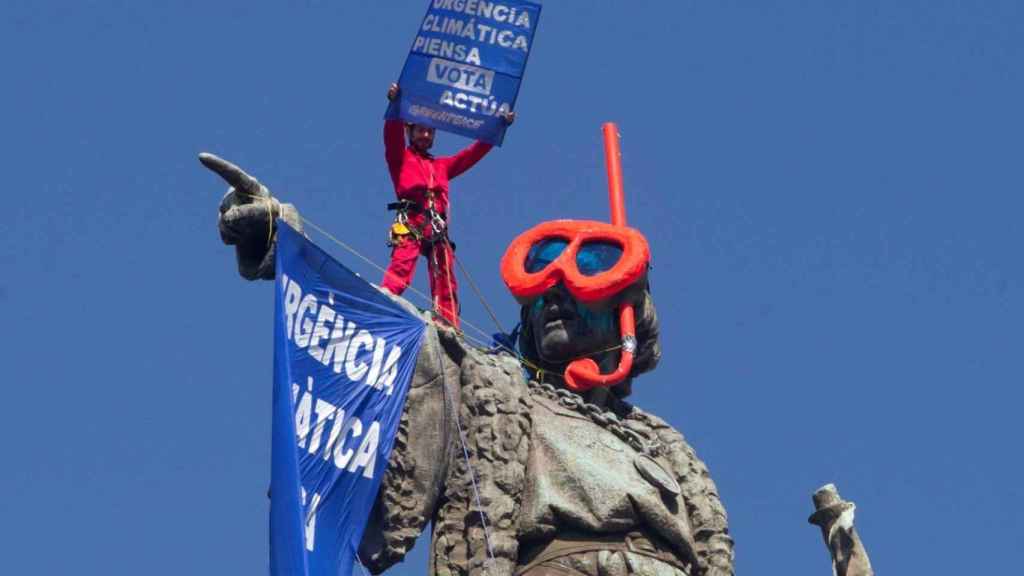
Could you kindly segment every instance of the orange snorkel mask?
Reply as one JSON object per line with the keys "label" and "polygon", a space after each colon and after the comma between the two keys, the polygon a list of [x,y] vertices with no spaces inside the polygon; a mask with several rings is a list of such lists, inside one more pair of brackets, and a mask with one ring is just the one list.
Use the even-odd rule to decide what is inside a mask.
{"label": "orange snorkel mask", "polygon": [[[650,252],[645,237],[638,231],[626,226],[617,129],[612,122],[603,126],[612,220],[611,224],[593,221],[559,220],[542,223],[517,237],[505,252],[501,262],[501,274],[508,288],[522,305],[528,304],[559,283],[563,284],[572,296],[584,304],[594,305],[608,300],[645,278],[649,266]],[[619,320],[622,349],[618,368],[610,374],[601,374],[596,362],[589,358],[572,361],[567,367],[564,376],[568,388],[579,392],[602,386],[612,386],[627,378],[631,370],[636,346],[634,309],[631,304],[619,304]]]}
{"label": "orange snorkel mask", "polygon": [[557,220],[543,223],[518,236],[510,245],[501,261],[501,271],[504,281],[515,298],[525,306],[561,282],[575,299],[589,305],[607,301],[644,277],[648,267],[650,256],[648,245],[643,235],[634,229],[595,221]]}

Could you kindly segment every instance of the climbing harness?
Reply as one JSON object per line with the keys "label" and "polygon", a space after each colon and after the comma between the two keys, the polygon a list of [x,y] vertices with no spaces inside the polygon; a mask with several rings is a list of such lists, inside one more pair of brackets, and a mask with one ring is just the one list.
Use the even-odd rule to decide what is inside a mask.
{"label": "climbing harness", "polygon": [[421,213],[421,209],[416,203],[405,199],[397,201],[387,204],[387,210],[396,212],[394,220],[388,231],[387,246],[393,247],[399,244],[407,236],[411,236],[418,241],[422,238],[421,232],[413,227],[409,221],[409,213],[417,214]]}
{"label": "climbing harness", "polygon": [[[430,266],[436,272],[440,270],[441,262],[438,256],[438,250],[443,250],[445,262],[443,268],[449,294],[453,302],[453,310],[448,311],[455,320],[450,320],[441,309],[439,298],[435,294],[431,299],[433,309],[447,322],[457,328],[458,317],[461,311],[451,276],[451,262],[454,258],[455,245],[449,238],[446,218],[436,207],[434,190],[428,189],[426,194],[427,204],[426,208],[408,199],[403,199],[387,204],[387,209],[396,212],[395,219],[389,228],[387,246],[396,247],[410,237],[420,245],[422,253],[430,259]],[[425,216],[422,226],[418,228],[410,219],[410,214]]]}
{"label": "climbing harness", "polygon": [[[403,199],[386,204],[387,210],[395,212],[395,218],[388,230],[388,237],[387,246],[392,247],[400,243],[405,237],[410,236],[417,241],[425,241],[431,244],[442,241],[448,241],[447,234],[448,227],[446,215],[435,209],[434,194],[433,190],[428,190],[427,195],[428,206],[424,208],[415,202],[407,199]],[[419,229],[411,222],[410,215],[421,215],[425,216],[423,225]]]}

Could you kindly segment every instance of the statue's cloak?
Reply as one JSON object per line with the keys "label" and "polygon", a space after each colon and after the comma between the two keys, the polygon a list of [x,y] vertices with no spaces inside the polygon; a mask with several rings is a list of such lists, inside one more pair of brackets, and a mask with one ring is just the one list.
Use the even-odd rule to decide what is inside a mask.
{"label": "statue's cloak", "polygon": [[[528,470],[532,425],[531,410],[537,399],[516,358],[506,353],[493,353],[472,348],[453,332],[430,325],[427,331],[388,468],[359,552],[361,560],[375,574],[400,561],[409,551],[429,520],[433,522],[429,574],[450,575],[514,574],[519,560],[520,524],[526,475],[544,472]],[[709,567],[723,569],[714,572],[732,574],[732,541],[728,534],[725,512],[706,467],[678,432],[661,420],[627,404],[631,425],[644,427],[663,444],[670,469],[682,489],[694,541],[697,575]]]}

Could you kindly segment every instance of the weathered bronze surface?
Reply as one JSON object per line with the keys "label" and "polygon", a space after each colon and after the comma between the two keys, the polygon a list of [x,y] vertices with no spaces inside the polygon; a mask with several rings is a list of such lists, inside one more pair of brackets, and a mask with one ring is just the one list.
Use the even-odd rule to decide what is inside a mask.
{"label": "weathered bronze surface", "polygon": [[[626,402],[634,377],[655,367],[660,356],[657,315],[646,286],[620,295],[634,305],[637,316],[637,356],[629,379],[611,389],[599,388],[580,395],[566,389],[559,375],[569,361],[586,355],[606,370],[618,363],[617,330],[613,323],[596,323],[558,286],[545,294],[541,305],[523,308],[519,347],[530,371],[511,353],[482,350],[468,345],[457,332],[440,325],[401,297],[390,296],[411,313],[424,316],[428,326],[386,474],[359,552],[362,562],[375,574],[402,560],[429,521],[433,527],[429,575],[449,575],[724,576],[733,574],[733,545],[724,508],[707,468],[681,434],[662,420]],[[220,206],[218,225],[224,243],[236,246],[239,273],[246,279],[273,279],[276,217],[301,230],[301,219],[295,207],[278,202],[263,185],[237,167],[208,153],[199,159],[232,185]],[[852,523],[852,507],[826,486],[814,496],[818,511],[809,520],[821,527],[839,576],[871,576],[871,567]]]}

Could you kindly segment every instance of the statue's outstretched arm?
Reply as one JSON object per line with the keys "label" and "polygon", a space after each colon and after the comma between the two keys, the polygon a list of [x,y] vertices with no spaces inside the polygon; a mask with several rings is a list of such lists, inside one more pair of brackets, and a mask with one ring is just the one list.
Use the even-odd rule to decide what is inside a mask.
{"label": "statue's outstretched arm", "polygon": [[237,166],[215,155],[203,152],[198,157],[204,166],[220,175],[230,186],[219,207],[218,226],[222,241],[226,244],[235,246],[239,272],[241,276],[249,280],[263,279],[272,280],[275,274],[274,265],[276,242],[276,219],[280,218],[296,229],[302,231],[302,220],[297,210],[293,205],[279,202],[264,185]]}
{"label": "statue's outstretched arm", "polygon": [[[458,356],[442,344],[442,338],[450,342],[454,336],[432,324],[429,314],[420,311],[405,299],[388,294],[399,305],[414,315],[422,316],[427,324],[415,371],[386,471],[358,552],[361,561],[372,573],[379,573],[404,557],[433,516],[448,472],[448,463],[456,445],[451,419],[446,413],[455,413],[460,399],[460,368]],[[234,164],[208,152],[198,155],[202,164],[223,178],[230,186],[219,207],[218,227],[223,242],[236,248],[239,274],[248,280],[275,279],[276,219],[280,218],[297,230],[302,231],[302,219],[294,206],[279,202],[262,183]]]}

